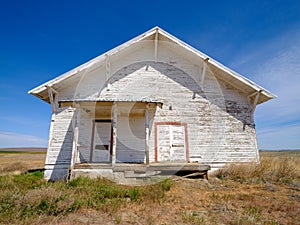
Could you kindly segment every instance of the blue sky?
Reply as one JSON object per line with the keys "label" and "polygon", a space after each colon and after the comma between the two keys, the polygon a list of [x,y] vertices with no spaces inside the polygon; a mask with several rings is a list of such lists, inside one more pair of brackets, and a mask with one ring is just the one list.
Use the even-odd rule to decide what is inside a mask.
{"label": "blue sky", "polygon": [[83,63],[140,34],[157,25],[218,61],[276,94],[279,97],[257,107],[255,116],[259,147],[263,149],[300,149],[300,7],[300,1],[207,1],[102,1],[18,1],[1,1],[0,14],[0,25],[1,29],[0,44],[0,147],[29,147],[46,146],[51,115],[51,106],[26,92],[27,91]]}

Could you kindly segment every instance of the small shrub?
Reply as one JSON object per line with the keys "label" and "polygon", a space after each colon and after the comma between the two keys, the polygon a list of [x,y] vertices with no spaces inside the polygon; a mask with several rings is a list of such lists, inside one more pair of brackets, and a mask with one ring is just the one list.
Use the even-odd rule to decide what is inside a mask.
{"label": "small shrub", "polygon": [[75,179],[74,179],[68,182],[67,185],[67,186],[71,188],[76,187],[80,185],[81,182],[82,184],[82,178],[80,177]]}
{"label": "small shrub", "polygon": [[155,220],[152,216],[148,216],[147,220],[146,221],[148,225],[152,225],[155,224]]}
{"label": "small shrub", "polygon": [[242,215],[240,215],[237,219],[236,224],[248,225],[257,224],[266,224],[264,223],[259,223],[261,219],[261,209],[252,206],[248,208],[247,208],[243,211]]}
{"label": "small shrub", "polygon": [[43,178],[43,171],[37,171],[29,173],[29,172],[14,176],[13,179],[13,183],[21,190],[25,190],[39,187],[43,184],[45,184],[45,181],[41,178]]}
{"label": "small shrub", "polygon": [[143,187],[142,191],[143,195],[142,199],[148,199],[154,202],[158,201],[159,202],[164,200],[165,196],[165,192],[170,190],[173,184],[173,181],[170,179],[164,179],[164,180],[160,182],[153,185],[148,185],[150,186]]}
{"label": "small shrub", "polygon": [[122,221],[120,216],[117,216],[115,219],[116,224],[120,224],[121,222]]}
{"label": "small shrub", "polygon": [[250,207],[246,210],[246,214],[253,218],[254,218],[255,222],[256,221],[260,219],[261,209],[260,209],[256,207],[250,206],[252,207]]}
{"label": "small shrub", "polygon": [[166,179],[161,182],[161,187],[163,191],[169,191],[173,185],[173,181],[170,179]]}
{"label": "small shrub", "polygon": [[190,224],[205,224],[205,220],[204,217],[199,217],[199,215],[196,211],[188,212],[183,211],[182,214],[182,220],[187,223]]}
{"label": "small shrub", "polygon": [[134,201],[138,200],[141,196],[142,194],[141,189],[137,188],[134,188],[130,190],[129,195],[131,200]]}

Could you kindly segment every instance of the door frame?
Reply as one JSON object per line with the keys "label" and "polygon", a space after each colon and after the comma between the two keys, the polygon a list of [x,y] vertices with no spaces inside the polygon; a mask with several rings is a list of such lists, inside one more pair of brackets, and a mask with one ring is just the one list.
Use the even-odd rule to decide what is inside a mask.
{"label": "door frame", "polygon": [[88,161],[92,162],[94,149],[94,141],[95,129],[96,123],[111,123],[110,138],[110,143],[109,150],[110,156],[109,161],[108,163],[112,162],[112,153],[113,137],[113,131],[112,120],[110,119],[94,119],[93,122],[92,128],[91,141],[90,156],[90,160]]}
{"label": "door frame", "polygon": [[160,125],[179,125],[184,126],[185,136],[185,143],[186,157],[186,161],[189,162],[190,162],[189,155],[188,137],[188,132],[187,123],[185,122],[154,122],[154,136],[155,154],[155,162],[159,162],[158,159],[158,128],[156,128]]}

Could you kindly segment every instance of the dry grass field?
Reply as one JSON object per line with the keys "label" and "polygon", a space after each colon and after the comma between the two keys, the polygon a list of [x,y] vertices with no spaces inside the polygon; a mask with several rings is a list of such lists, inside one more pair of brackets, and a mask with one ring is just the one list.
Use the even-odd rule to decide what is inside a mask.
{"label": "dry grass field", "polygon": [[[23,173],[16,175],[4,173],[0,177],[0,224],[271,224],[300,224],[300,151],[289,152],[261,152],[261,164],[232,165],[210,176],[209,180],[173,177],[155,185],[140,187],[130,187],[122,185],[117,185],[107,180],[99,179],[78,178],[67,183],[57,182],[45,182],[42,178],[43,174],[39,171],[31,173]],[[18,155],[13,155],[14,161],[18,160]],[[39,161],[43,165],[44,155]],[[37,158],[33,165],[38,167]],[[18,154],[22,161],[24,154]],[[3,167],[2,171],[12,171]]]}
{"label": "dry grass field", "polygon": [[0,150],[0,174],[5,174],[10,172],[15,173],[23,172],[32,169],[36,169],[43,168],[44,166],[45,159],[46,155],[46,149],[44,148],[3,148],[1,149]]}

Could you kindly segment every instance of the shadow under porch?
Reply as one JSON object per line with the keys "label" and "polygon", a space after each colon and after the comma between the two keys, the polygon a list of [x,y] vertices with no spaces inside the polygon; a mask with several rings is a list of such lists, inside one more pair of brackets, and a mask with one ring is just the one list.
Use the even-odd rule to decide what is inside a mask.
{"label": "shadow under porch", "polygon": [[155,162],[147,165],[145,163],[141,164],[133,163],[117,163],[113,165],[111,164],[91,163],[86,163],[76,164],[74,168],[73,179],[80,176],[97,177],[105,177],[119,183],[137,185],[144,184],[148,184],[159,181],[173,175],[177,175],[182,177],[197,178],[201,177],[202,178],[208,179],[208,172],[210,169],[210,165],[204,165],[196,163],[181,163],[159,162]]}

